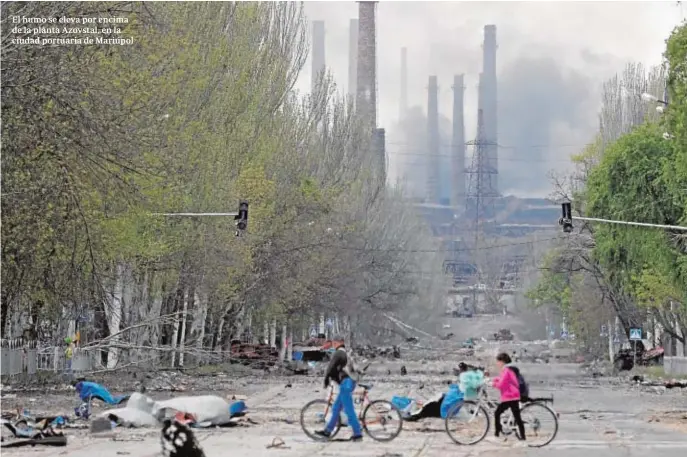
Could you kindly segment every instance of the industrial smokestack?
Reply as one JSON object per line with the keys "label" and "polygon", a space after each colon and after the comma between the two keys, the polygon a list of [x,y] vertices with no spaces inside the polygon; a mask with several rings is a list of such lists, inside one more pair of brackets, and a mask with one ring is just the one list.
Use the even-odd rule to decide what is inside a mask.
{"label": "industrial smokestack", "polygon": [[401,76],[400,83],[401,87],[400,100],[399,123],[404,120],[407,109],[407,48],[403,47],[401,50]]}
{"label": "industrial smokestack", "polygon": [[488,162],[486,165],[490,170],[491,176],[491,187],[490,192],[495,195],[498,194],[498,145],[497,94],[496,59],[496,52],[497,48],[496,37],[496,25],[485,25],[484,30],[482,86],[484,126],[484,135],[487,143],[486,147]]}
{"label": "industrial smokestack", "polygon": [[312,70],[311,91],[315,92],[317,86],[325,70],[325,32],[324,21],[318,20],[313,22],[312,47]]}
{"label": "industrial smokestack", "polygon": [[348,93],[355,102],[356,95],[357,79],[357,64],[358,42],[358,33],[359,23],[358,19],[350,19],[349,32],[349,56],[348,79]]}
{"label": "industrial smokestack", "polygon": [[451,206],[455,208],[459,208],[463,206],[465,201],[465,143],[464,118],[464,75],[454,75],[453,90],[453,114],[451,170],[452,170],[451,195]]}
{"label": "industrial smokestack", "polygon": [[438,91],[437,76],[429,76],[428,93],[427,124],[428,148],[428,160],[427,187],[427,202],[435,204],[439,203],[440,197],[440,165],[439,146],[440,142],[438,120]]}
{"label": "industrial smokestack", "polygon": [[377,2],[369,1],[359,1],[359,8],[358,48],[357,69],[356,109],[367,120],[371,133],[376,127],[376,35],[375,12]]}

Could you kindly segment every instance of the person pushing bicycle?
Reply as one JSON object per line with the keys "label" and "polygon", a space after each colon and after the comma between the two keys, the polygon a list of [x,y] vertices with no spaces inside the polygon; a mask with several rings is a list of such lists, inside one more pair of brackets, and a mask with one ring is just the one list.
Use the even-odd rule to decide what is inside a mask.
{"label": "person pushing bicycle", "polygon": [[330,419],[323,430],[316,431],[315,434],[328,439],[340,418],[341,409],[347,415],[348,422],[352,429],[353,434],[350,440],[357,442],[362,440],[362,429],[355,410],[353,399],[353,393],[357,384],[351,377],[349,373],[355,373],[356,371],[351,355],[346,352],[345,344],[341,343],[336,349],[325,372],[324,387],[328,388],[331,380],[339,385],[339,392],[332,408],[332,414]]}
{"label": "person pushing bicycle", "polygon": [[525,433],[524,424],[521,417],[520,405],[520,401],[523,400],[520,389],[519,374],[519,370],[511,365],[512,360],[507,353],[499,353],[496,358],[496,362],[497,366],[500,371],[499,376],[492,379],[492,385],[500,391],[500,402],[495,411],[495,419],[494,423],[495,431],[495,435],[492,441],[501,442],[504,440],[500,437],[502,431],[501,416],[506,410],[510,409],[512,413],[515,423],[518,428],[520,445],[524,445],[525,439]]}

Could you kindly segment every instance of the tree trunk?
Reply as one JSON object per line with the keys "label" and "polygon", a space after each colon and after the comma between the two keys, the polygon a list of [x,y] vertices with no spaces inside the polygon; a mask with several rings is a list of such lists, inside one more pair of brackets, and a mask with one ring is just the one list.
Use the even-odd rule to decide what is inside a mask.
{"label": "tree trunk", "polygon": [[[152,290],[152,303],[148,315],[148,319],[156,319],[155,323],[150,325],[150,334],[148,338],[148,343],[151,347],[155,347],[161,343],[161,330],[159,320],[162,311],[163,301],[163,297],[165,293],[165,285],[156,290]],[[159,363],[159,353],[152,351],[154,352],[150,355],[155,357],[156,362]],[[153,279],[151,277],[151,289],[154,285]]]}
{"label": "tree trunk", "polygon": [[325,316],[324,314],[320,314],[319,321],[318,330],[318,334],[323,334],[326,332],[325,323]]}
{"label": "tree trunk", "polygon": [[[177,291],[177,298],[173,301],[175,302],[174,307],[174,320],[172,337],[171,344],[171,350],[172,348],[171,357],[171,366],[172,368],[176,366],[177,354],[177,347],[179,339],[180,321],[180,317],[178,307],[178,298],[179,294]],[[184,297],[185,293],[181,296]]]}
{"label": "tree trunk", "polygon": [[608,349],[609,359],[611,363],[613,362],[615,354],[614,347],[614,336],[616,332],[615,328],[616,327],[611,325],[611,321],[609,320],[607,326],[608,324]]}
{"label": "tree trunk", "polygon": [[179,349],[179,366],[182,367],[184,366],[184,358],[186,334],[187,321],[189,298],[189,291],[185,290],[184,294],[183,305],[183,309],[181,319],[181,327]]}
{"label": "tree trunk", "polygon": [[108,349],[107,366],[108,369],[114,369],[117,365],[119,358],[119,348],[115,346],[120,342],[119,330],[121,325],[123,306],[124,278],[126,267],[123,263],[117,263],[115,274],[115,281],[112,299],[105,303],[105,313],[109,334],[113,337],[109,340],[113,346]]}
{"label": "tree trunk", "polygon": [[276,337],[277,337],[276,333],[277,326],[276,319],[273,319],[270,326],[270,337],[269,344],[271,348],[275,348],[276,346]]}
{"label": "tree trunk", "polygon": [[279,356],[279,362],[282,363],[284,362],[286,356],[288,343],[287,329],[287,325],[283,325],[282,328],[281,337]]}
{"label": "tree trunk", "polygon": [[344,338],[345,346],[350,349],[352,348],[353,342],[352,340],[353,336],[352,332],[350,319],[352,319],[348,316],[344,316]]}
{"label": "tree trunk", "polygon": [[207,319],[208,307],[208,300],[206,294],[200,294],[200,296],[197,295],[195,300],[198,305],[198,314],[199,316],[198,321],[196,341],[196,350],[198,351],[200,360],[203,362],[205,361],[205,357],[202,352],[204,347],[205,329]]}

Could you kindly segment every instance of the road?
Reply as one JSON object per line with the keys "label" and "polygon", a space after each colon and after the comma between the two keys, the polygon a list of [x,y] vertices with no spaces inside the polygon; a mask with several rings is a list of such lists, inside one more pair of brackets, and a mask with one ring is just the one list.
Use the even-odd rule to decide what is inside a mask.
{"label": "road", "polygon": [[[405,423],[403,432],[395,441],[385,444],[374,442],[369,438],[361,443],[334,442],[318,443],[309,440],[300,430],[298,420],[300,407],[310,399],[325,395],[317,379],[307,377],[289,378],[293,387],[286,387],[284,378],[268,382],[255,380],[263,385],[259,394],[249,397],[250,417],[260,424],[248,427],[196,432],[207,457],[249,456],[253,457],[360,456],[414,457],[444,455],[463,456],[482,456],[503,455],[505,451],[514,456],[538,456],[553,450],[558,457],[587,457],[592,450],[597,457],[619,457],[646,456],[649,451],[652,456],[687,456],[687,427],[668,424],[665,412],[681,410],[687,414],[687,393],[669,391],[662,395],[641,391],[615,379],[592,380],[580,373],[578,366],[569,364],[535,365],[522,364],[521,368],[528,378],[533,395],[554,395],[554,406],[560,414],[560,429],[556,440],[545,449],[512,448],[508,445],[482,443],[468,447],[453,444],[443,430],[443,421],[433,420],[419,424]],[[83,432],[70,437],[68,448],[20,450],[4,450],[3,455],[26,455],[84,457],[112,457],[126,455],[133,457],[150,457],[159,455],[159,430],[118,430],[115,441],[110,438],[95,438]],[[443,389],[442,381],[451,377],[444,373],[457,362],[422,362],[396,361],[378,365],[366,381],[374,383],[372,398],[388,398],[394,394],[404,394],[424,382],[425,388],[419,392],[430,395]],[[274,437],[284,439],[287,449],[266,449]],[[408,376],[397,375],[401,363],[407,366]],[[662,422],[649,422],[648,417],[659,414]],[[387,376],[387,369],[395,374]]]}

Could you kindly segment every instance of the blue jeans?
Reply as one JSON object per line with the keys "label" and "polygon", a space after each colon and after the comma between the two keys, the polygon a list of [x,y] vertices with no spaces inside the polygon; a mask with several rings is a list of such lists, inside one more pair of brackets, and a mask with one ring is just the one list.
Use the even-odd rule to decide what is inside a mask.
{"label": "blue jeans", "polygon": [[327,432],[331,433],[339,420],[342,408],[348,419],[348,422],[351,427],[353,432],[353,436],[357,437],[362,436],[361,426],[356,414],[353,401],[353,392],[357,384],[350,378],[345,378],[341,383],[339,387],[339,393],[332,407],[332,415],[325,429]]}

